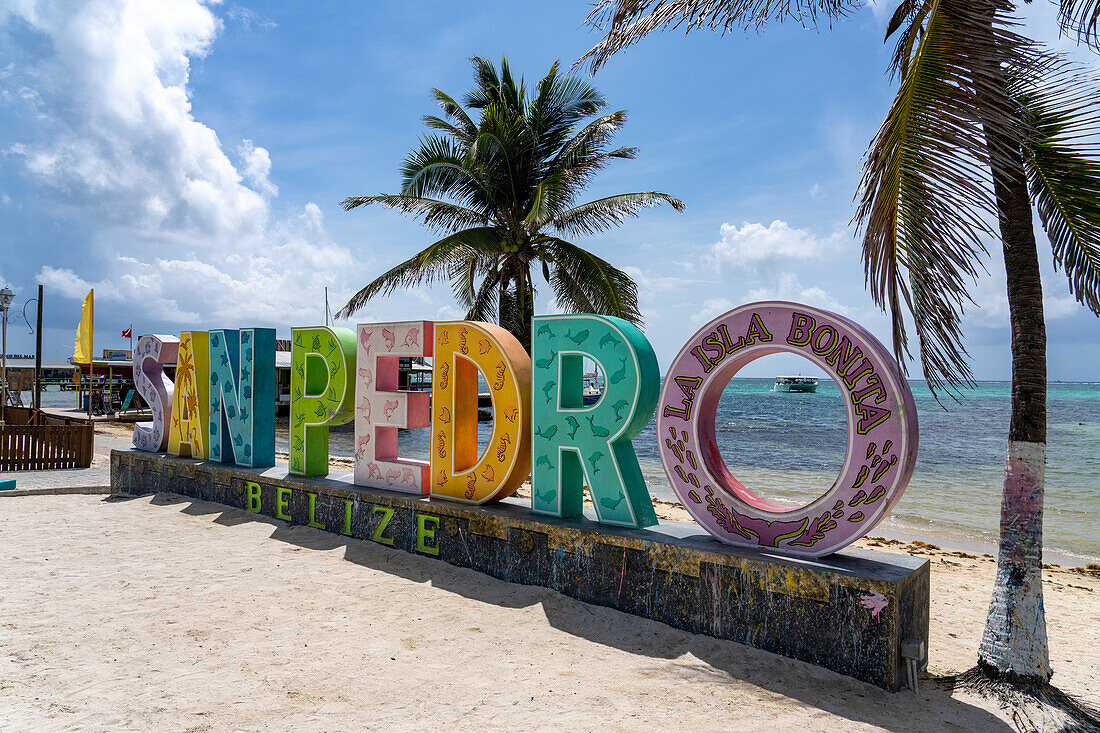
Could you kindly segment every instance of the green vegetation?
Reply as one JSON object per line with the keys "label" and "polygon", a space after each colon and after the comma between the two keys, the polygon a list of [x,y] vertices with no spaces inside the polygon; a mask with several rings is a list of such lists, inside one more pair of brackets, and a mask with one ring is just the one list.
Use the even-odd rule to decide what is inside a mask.
{"label": "green vegetation", "polygon": [[[475,85],[464,97],[465,107],[440,90],[432,91],[446,117],[426,116],[424,122],[439,133],[425,136],[403,164],[401,193],[347,198],[344,209],[379,203],[413,216],[445,236],[383,274],[354,295],[338,314],[347,318],[372,297],[448,277],[468,320],[495,321],[513,333],[528,350],[536,290],[531,269],[538,268],[551,288],[558,306],[566,311],[614,315],[639,324],[636,283],[625,273],[568,239],[605,231],[644,208],[665,201],[681,212],[684,203],[666,194],[654,191],[621,194],[577,204],[577,199],[596,173],[613,160],[634,158],[637,149],[624,147],[609,149],[609,141],[627,120],[625,111],[602,113],[608,104],[600,93],[583,79],[560,75],[556,62],[530,93],[522,80],[515,80],[504,58],[499,71],[489,60],[473,58]],[[480,110],[476,124],[465,108]]]}

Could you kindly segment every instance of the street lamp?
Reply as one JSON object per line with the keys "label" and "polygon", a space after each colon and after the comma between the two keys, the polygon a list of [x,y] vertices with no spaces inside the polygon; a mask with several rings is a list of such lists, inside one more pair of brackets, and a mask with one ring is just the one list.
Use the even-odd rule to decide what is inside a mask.
{"label": "street lamp", "polygon": [[2,319],[2,344],[0,354],[0,379],[2,379],[2,391],[0,391],[0,425],[5,424],[4,415],[4,409],[8,400],[8,383],[6,373],[6,327],[8,315],[8,309],[14,296],[14,292],[6,286],[0,290],[0,319]]}

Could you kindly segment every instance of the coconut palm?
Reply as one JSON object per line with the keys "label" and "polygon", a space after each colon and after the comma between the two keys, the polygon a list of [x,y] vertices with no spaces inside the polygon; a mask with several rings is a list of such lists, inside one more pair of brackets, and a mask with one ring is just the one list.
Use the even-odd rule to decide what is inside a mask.
{"label": "coconut palm", "polygon": [[[557,62],[529,93],[521,77],[517,82],[504,58],[499,71],[489,60],[473,58],[475,84],[461,105],[441,90],[432,91],[446,117],[426,116],[424,122],[439,133],[425,136],[403,164],[401,193],[351,197],[342,202],[346,210],[377,203],[416,217],[445,236],[376,278],[352,297],[338,314],[347,318],[373,297],[447,277],[469,320],[496,321],[513,333],[527,349],[536,291],[531,268],[540,268],[559,307],[569,311],[613,315],[638,324],[637,287],[627,274],[568,240],[606,230],[645,208],[665,201],[679,211],[685,207],[678,199],[656,191],[620,194],[578,203],[578,197],[596,173],[613,160],[633,158],[638,150],[627,147],[609,149],[610,138],[626,123],[626,111],[602,112],[608,105],[602,94],[580,78],[560,75]],[[480,110],[476,124],[465,108]]]}
{"label": "coconut palm", "polygon": [[[1012,401],[996,585],[979,654],[979,671],[990,677],[1045,686],[1050,677],[1041,581],[1042,517],[1046,439],[1046,359],[1042,288],[1032,216],[1033,203],[1051,242],[1054,264],[1065,271],[1072,291],[1080,302],[1100,315],[1100,170],[1096,87],[1067,62],[1020,35],[1009,0],[902,0],[889,24],[886,37],[899,36],[892,67],[899,84],[897,95],[865,158],[856,219],[863,232],[863,255],[868,285],[877,304],[892,315],[894,352],[903,366],[909,354],[903,312],[912,313],[924,374],[934,392],[973,385],[962,337],[962,313],[970,300],[966,289],[983,267],[987,242],[1000,238],[1007,275],[1012,345]],[[839,0],[601,0],[588,19],[607,34],[583,59],[595,68],[656,29],[761,28],[769,21],[792,20],[807,25],[840,18],[862,3]],[[1099,2],[1061,0],[1062,23],[1088,43],[1097,43]]]}

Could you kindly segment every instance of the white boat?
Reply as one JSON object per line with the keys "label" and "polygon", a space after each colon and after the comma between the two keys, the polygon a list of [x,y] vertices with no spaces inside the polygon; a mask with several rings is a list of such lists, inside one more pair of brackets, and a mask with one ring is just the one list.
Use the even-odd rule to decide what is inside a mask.
{"label": "white boat", "polygon": [[589,405],[593,404],[599,400],[602,394],[602,391],[597,382],[595,373],[585,374],[583,380],[582,401],[584,405]]}
{"label": "white boat", "polygon": [[818,379],[815,377],[810,377],[787,375],[775,377],[773,390],[777,392],[815,393],[818,386]]}

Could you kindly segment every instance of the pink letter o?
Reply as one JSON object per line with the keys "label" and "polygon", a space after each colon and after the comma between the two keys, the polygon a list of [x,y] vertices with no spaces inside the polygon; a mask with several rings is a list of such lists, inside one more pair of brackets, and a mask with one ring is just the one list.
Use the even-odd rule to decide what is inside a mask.
{"label": "pink letter o", "polygon": [[[840,550],[868,532],[890,512],[908,485],[918,453],[918,427],[914,399],[890,352],[865,329],[842,316],[808,306],[784,302],[760,302],[739,307],[705,325],[684,345],[667,374],[658,405],[657,428],[662,463],[679,499],[700,525],[722,542],[739,546],[765,548],[787,554],[819,557]],[[715,439],[715,418],[719,397],[731,378],[748,362],[776,352],[797,353],[818,365],[835,380],[844,396],[847,419],[847,448],[841,472],[829,492],[804,507],[794,508],[778,505],[751,492],[730,473],[722,458]]]}

